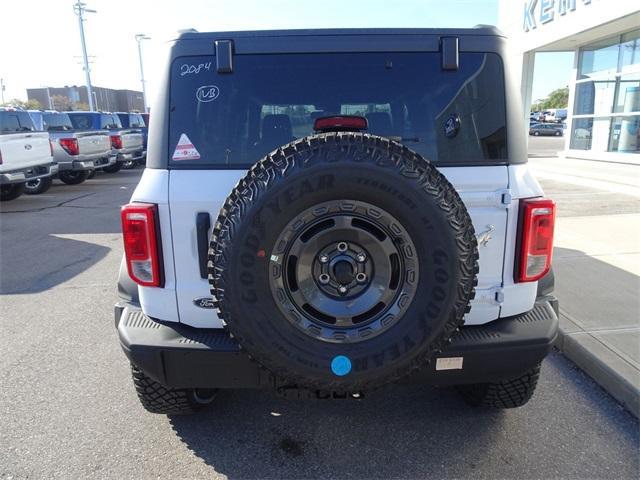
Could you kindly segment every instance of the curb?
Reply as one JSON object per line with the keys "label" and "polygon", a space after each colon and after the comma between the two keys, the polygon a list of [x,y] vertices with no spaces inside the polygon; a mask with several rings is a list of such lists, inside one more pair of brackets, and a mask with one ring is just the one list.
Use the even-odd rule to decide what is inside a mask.
{"label": "curb", "polygon": [[559,152],[559,157],[574,160],[590,161],[604,163],[618,164],[625,165],[640,166],[640,162],[634,159],[625,160],[621,159],[613,159],[591,158],[586,158],[563,154],[561,154],[565,152]]}
{"label": "curb", "polygon": [[580,330],[571,331],[574,323],[563,317],[554,346],[619,402],[622,406],[636,417],[640,419],[640,371],[587,332]]}

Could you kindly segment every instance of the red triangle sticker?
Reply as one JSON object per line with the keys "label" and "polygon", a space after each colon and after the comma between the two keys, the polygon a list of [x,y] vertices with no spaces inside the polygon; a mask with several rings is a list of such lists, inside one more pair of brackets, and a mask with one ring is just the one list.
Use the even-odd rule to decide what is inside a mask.
{"label": "red triangle sticker", "polygon": [[200,155],[196,148],[191,142],[187,135],[182,133],[173,154],[172,159],[176,161],[193,160],[200,160]]}

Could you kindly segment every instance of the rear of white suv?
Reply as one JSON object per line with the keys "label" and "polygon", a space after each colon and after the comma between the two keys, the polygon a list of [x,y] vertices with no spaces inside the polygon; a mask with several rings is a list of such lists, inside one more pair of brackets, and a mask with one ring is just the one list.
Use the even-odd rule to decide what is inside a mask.
{"label": "rear of white suv", "polygon": [[[126,255],[118,284],[122,300],[115,312],[122,346],[131,361],[138,393],[147,410],[158,412],[190,411],[210,401],[215,388],[275,387],[281,394],[351,395],[396,379],[458,386],[469,403],[506,407],[524,405],[533,392],[540,366],[557,333],[557,301],[537,284],[550,270],[555,209],[527,168],[522,115],[504,61],[504,39],[491,29],[435,30],[263,32],[182,35],[173,45],[163,92],[154,110],[147,169],[122,216]],[[285,230],[273,244],[268,227],[280,222]],[[326,191],[349,179],[337,199]],[[411,322],[423,331],[420,339],[411,333]],[[403,202],[417,213],[409,215],[399,207]],[[264,225],[267,210],[279,212]],[[268,300],[250,309],[254,297]],[[242,244],[256,245],[249,257]],[[450,227],[458,240],[447,243]],[[319,221],[302,220],[307,211]],[[448,296],[456,306],[447,314]],[[432,246],[443,242],[445,253]],[[443,280],[442,292],[432,285]],[[415,309],[424,300],[423,314]],[[275,278],[261,277],[272,270]]]}

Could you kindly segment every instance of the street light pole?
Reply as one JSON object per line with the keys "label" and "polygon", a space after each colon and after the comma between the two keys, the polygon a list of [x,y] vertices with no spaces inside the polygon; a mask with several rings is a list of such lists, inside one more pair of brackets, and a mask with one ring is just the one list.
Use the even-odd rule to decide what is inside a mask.
{"label": "street light pole", "polygon": [[138,44],[139,61],[141,78],[143,97],[144,111],[147,112],[149,111],[146,92],[146,83],[144,78],[144,74],[142,52],[142,41],[151,39],[144,34],[136,34],[135,38]]}
{"label": "street light pole", "polygon": [[1,102],[3,105],[5,101],[4,98],[4,94],[5,88],[4,81],[1,77],[0,79],[0,90]]}
{"label": "street light pole", "polygon": [[83,23],[84,21],[83,13],[96,13],[96,11],[91,9],[86,9],[86,4],[79,0],[74,5],[74,11],[78,18],[82,50],[86,84],[88,100],[90,110],[94,111],[94,106],[88,58],[87,54]]}

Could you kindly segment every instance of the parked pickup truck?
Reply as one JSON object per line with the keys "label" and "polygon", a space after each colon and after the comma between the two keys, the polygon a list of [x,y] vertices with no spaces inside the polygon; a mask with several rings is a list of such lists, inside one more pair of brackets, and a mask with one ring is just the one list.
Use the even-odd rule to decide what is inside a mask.
{"label": "parked pickup truck", "polygon": [[116,163],[102,169],[106,172],[111,173],[117,173],[126,161],[137,161],[144,158],[143,143],[143,136],[139,129],[128,129],[124,128],[118,116],[114,113],[102,112],[67,112],[74,128],[78,130],[107,130],[110,134],[112,151],[116,156]]}
{"label": "parked pickup truck", "polygon": [[53,153],[47,132],[38,132],[28,112],[19,110],[0,108],[0,201],[8,201],[17,198],[24,192],[26,181],[42,178],[49,178],[56,173],[58,168],[52,159]]}
{"label": "parked pickup truck", "polygon": [[127,161],[123,164],[123,168],[135,168],[137,165],[146,163],[146,153],[147,147],[148,127],[142,115],[142,114],[134,112],[129,113],[125,112],[117,112],[118,117],[119,117],[124,128],[132,128],[139,129],[143,137],[143,158],[139,160],[135,160]]}
{"label": "parked pickup truck", "polygon": [[[64,112],[48,111],[28,111],[37,129],[48,132],[53,149],[54,159],[58,165],[58,178],[63,182],[70,185],[80,184],[86,180],[92,171],[108,167],[116,163],[116,154],[113,154],[108,130],[91,130],[83,131],[75,130],[68,114]],[[51,183],[51,178],[27,181],[26,193],[37,194],[47,190]]]}

